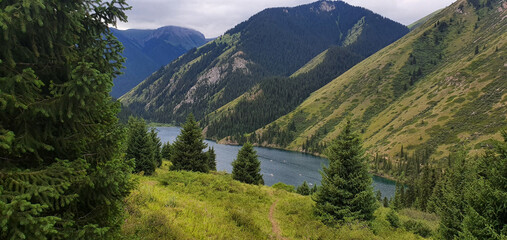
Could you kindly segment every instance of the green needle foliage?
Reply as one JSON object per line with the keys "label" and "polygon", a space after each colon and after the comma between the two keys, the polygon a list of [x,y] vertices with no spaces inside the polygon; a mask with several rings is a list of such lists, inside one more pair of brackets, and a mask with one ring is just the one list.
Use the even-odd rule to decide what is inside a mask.
{"label": "green needle foliage", "polygon": [[133,186],[130,177],[133,165],[130,161],[125,162],[121,156],[120,147],[125,134],[117,123],[118,103],[113,101],[109,95],[112,85],[112,79],[118,75],[123,61],[121,56],[122,46],[111,34],[108,26],[115,26],[117,21],[127,21],[124,11],[129,8],[124,0],[112,0],[105,2],[98,0],[75,0],[71,1],[51,0],[0,0],[0,239],[106,239],[115,238],[115,234],[124,220],[124,200]]}
{"label": "green needle foliage", "polygon": [[171,156],[171,161],[173,165],[171,167],[172,170],[181,170],[201,172],[206,172],[210,171],[207,154],[203,150],[208,146],[203,141],[202,131],[195,120],[193,115],[189,114],[181,132],[173,144],[173,152]]}
{"label": "green needle foliage", "polygon": [[504,142],[496,142],[494,148],[487,151],[485,155],[472,161],[465,153],[461,152],[452,157],[454,159],[452,166],[437,184],[435,188],[429,204],[439,215],[441,219],[439,229],[440,236],[444,239],[507,239],[507,133],[503,132]]}
{"label": "green needle foliage", "polygon": [[208,162],[209,170],[216,171],[216,156],[215,151],[213,147],[211,147],[206,153],[208,158]]}
{"label": "green needle foliage", "polygon": [[504,142],[500,142],[496,143],[495,150],[488,151],[484,157],[479,160],[477,168],[477,174],[470,186],[465,193],[465,198],[468,205],[465,211],[465,216],[463,222],[463,230],[459,238],[471,239],[474,237],[480,239],[507,239],[507,132],[503,133]]}
{"label": "green needle foliage", "polygon": [[135,172],[137,173],[143,171],[145,175],[150,175],[154,172],[160,161],[161,163],[160,154],[160,140],[157,136],[156,132],[152,131],[148,132],[146,124],[144,120],[140,118],[130,117],[128,123],[129,134],[127,144],[126,159],[134,159],[135,163]]}
{"label": "green needle foliage", "polygon": [[233,168],[232,175],[233,179],[237,180],[241,182],[250,184],[263,185],[264,183],[263,177],[260,173],[260,162],[258,159],[256,152],[253,147],[253,146],[250,142],[246,142],[243,146],[238,153],[237,157],[232,163]]}
{"label": "green needle foliage", "polygon": [[149,133],[151,145],[151,151],[153,160],[156,166],[156,167],[160,167],[162,164],[162,160],[161,149],[162,145],[161,140],[158,136],[156,130],[155,132],[155,128],[151,128],[150,132]]}
{"label": "green needle foliage", "polygon": [[170,161],[171,157],[171,156],[173,153],[173,145],[168,142],[167,142],[162,145],[161,154],[162,159],[164,159]]}
{"label": "green needle foliage", "polygon": [[311,188],[310,190],[309,186],[305,180],[302,185],[298,186],[296,190],[297,193],[303,195],[310,195],[311,193]]}
{"label": "green needle foliage", "polygon": [[351,125],[349,121],[344,129],[338,137],[329,148],[327,154],[329,161],[329,167],[324,167],[321,173],[322,177],[322,185],[318,190],[315,196],[316,206],[316,213],[321,217],[324,222],[329,223],[336,221],[351,220],[355,219],[360,220],[369,220],[373,219],[373,214],[378,204],[373,193],[372,180],[367,171],[367,160],[364,156],[364,152],[358,135],[352,132]]}

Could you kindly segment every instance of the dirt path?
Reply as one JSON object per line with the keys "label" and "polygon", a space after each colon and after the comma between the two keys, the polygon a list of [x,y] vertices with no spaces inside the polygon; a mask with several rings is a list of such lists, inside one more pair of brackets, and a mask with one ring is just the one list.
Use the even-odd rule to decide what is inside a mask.
{"label": "dirt path", "polygon": [[283,240],[287,240],[286,238],[282,237],[281,231],[279,226],[275,219],[274,218],[274,213],[276,205],[278,201],[279,200],[275,200],[275,202],[271,205],[269,213],[269,221],[271,222],[272,226],[272,230],[276,237],[276,239]]}

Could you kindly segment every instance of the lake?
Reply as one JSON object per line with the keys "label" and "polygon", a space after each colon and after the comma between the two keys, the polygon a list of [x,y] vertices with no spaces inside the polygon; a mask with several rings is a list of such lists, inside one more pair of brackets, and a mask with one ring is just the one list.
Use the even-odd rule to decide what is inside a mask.
{"label": "lake", "polygon": [[[323,166],[328,166],[328,160],[324,158],[302,153],[261,147],[254,147],[261,163],[261,173],[264,179],[265,185],[270,186],[278,182],[282,182],[290,185],[297,186],[301,185],[303,181],[307,181],[311,188],[314,184],[320,185],[321,177],[320,172]],[[209,147],[214,147],[216,155],[217,165],[217,170],[232,173],[232,163],[236,157],[241,146],[235,146],[219,144],[213,141],[205,140]],[[380,190],[383,196],[390,198],[394,196],[395,186],[395,182],[374,175],[373,180],[373,184],[375,191]],[[180,133],[180,127],[157,127],[158,135],[163,143],[168,142],[172,143]]]}

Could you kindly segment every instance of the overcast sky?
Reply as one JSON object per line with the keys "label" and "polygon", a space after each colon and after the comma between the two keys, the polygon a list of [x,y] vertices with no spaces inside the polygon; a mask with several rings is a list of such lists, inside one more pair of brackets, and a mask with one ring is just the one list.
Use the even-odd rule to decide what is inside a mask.
{"label": "overcast sky", "polygon": [[[129,29],[133,28],[142,29],[154,29],[160,27],[169,25],[187,27],[200,31],[208,38],[217,37],[240,22],[244,21],[256,13],[266,8],[275,7],[290,7],[313,2],[317,0],[132,0],[128,3],[134,8],[127,12],[129,19],[128,23],[120,23],[117,28],[124,29]],[[456,0],[343,0],[352,5],[364,7],[391,19],[407,25],[437,10],[446,7]]]}

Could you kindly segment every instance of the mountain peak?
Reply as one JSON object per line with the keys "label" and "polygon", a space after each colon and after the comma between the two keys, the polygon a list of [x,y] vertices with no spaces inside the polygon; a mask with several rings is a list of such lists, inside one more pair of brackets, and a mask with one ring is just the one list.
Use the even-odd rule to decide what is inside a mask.
{"label": "mountain peak", "polygon": [[320,10],[325,12],[329,12],[335,9],[336,9],[335,5],[330,3],[331,2],[326,1],[322,1],[320,4],[320,8],[319,8]]}
{"label": "mountain peak", "polygon": [[378,17],[379,15],[363,8],[351,6],[341,1],[319,1],[291,8],[272,8],[261,11],[228,31],[224,35],[200,48],[188,53],[148,78],[135,89],[122,97],[121,101],[137,114],[155,121],[179,123],[185,119],[188,113],[192,113],[200,120],[206,115],[240,96],[265,78],[273,76],[290,76],[314,57],[332,46],[345,47],[356,55],[367,56],[409,32],[406,27],[388,19]]}

